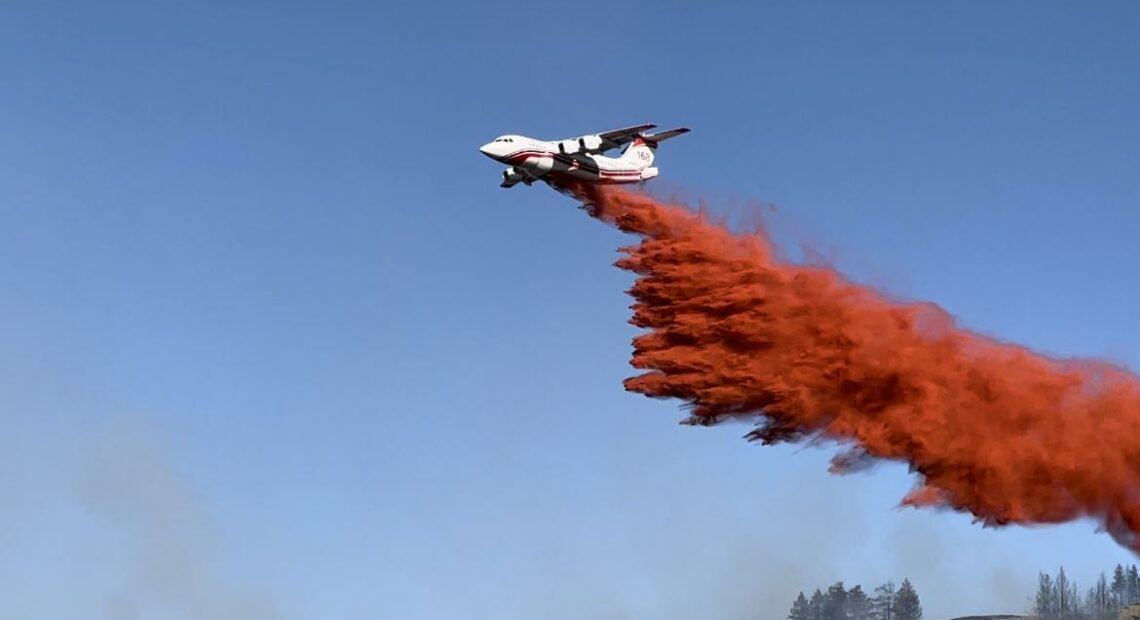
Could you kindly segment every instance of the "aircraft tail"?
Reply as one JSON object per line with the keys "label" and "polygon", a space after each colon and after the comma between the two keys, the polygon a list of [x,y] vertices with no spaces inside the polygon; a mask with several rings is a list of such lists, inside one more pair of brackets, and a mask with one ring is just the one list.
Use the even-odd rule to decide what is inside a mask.
{"label": "aircraft tail", "polygon": [[634,141],[626,150],[622,155],[621,159],[632,164],[638,169],[644,169],[651,166],[655,158],[656,145],[646,142],[642,137],[638,137]]}
{"label": "aircraft tail", "polygon": [[661,141],[681,135],[690,131],[688,128],[679,128],[658,133],[642,135],[636,138],[623,154],[621,158],[636,165],[640,169],[649,168],[653,163],[657,146]]}

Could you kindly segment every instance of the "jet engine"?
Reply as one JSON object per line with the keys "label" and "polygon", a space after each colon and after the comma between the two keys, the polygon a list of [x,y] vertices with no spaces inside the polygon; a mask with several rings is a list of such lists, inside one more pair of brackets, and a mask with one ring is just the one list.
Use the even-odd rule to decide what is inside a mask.
{"label": "jet engine", "polygon": [[502,173],[502,182],[501,187],[511,187],[520,182],[524,182],[528,180],[528,176],[512,166],[505,169]]}

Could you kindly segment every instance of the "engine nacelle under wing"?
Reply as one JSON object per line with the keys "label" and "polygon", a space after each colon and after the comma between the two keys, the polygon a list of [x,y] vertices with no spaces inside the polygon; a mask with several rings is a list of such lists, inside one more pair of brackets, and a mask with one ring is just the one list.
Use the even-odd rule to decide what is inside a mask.
{"label": "engine nacelle under wing", "polygon": [[526,182],[529,184],[529,176],[513,167],[507,167],[502,173],[502,182],[500,187],[509,188],[520,182]]}

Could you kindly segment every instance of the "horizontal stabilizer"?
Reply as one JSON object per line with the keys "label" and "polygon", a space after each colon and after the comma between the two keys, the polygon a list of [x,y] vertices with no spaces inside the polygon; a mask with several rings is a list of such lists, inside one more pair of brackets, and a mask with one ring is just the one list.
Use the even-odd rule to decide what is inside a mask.
{"label": "horizontal stabilizer", "polygon": [[689,132],[691,129],[682,127],[653,134],[646,134],[642,135],[642,139],[647,142],[653,144],[661,143],[660,142]]}

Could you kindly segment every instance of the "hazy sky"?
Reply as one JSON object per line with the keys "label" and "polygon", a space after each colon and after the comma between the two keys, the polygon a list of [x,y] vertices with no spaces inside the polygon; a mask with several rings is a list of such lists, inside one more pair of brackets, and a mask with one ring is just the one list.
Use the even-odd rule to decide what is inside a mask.
{"label": "hazy sky", "polygon": [[833,448],[760,448],[741,441],[748,427],[684,428],[679,406],[627,394],[630,275],[611,266],[627,237],[583,216],[569,200],[542,187],[498,189],[500,169],[476,148],[503,132],[556,139],[640,122],[691,126],[694,132],[661,147],[657,186],[740,220],[767,203],[776,239],[792,252],[804,242],[852,276],[905,298],[937,301],[969,327],[1060,355],[1101,356],[1137,368],[1140,243],[1140,3],[1021,2],[601,3],[8,2],[0,6],[0,522],[0,617],[16,619],[108,618],[694,620],[780,618],[799,589],[912,578],[930,617],[1023,610],[1039,570],[1063,563],[1083,586],[1102,568],[1132,558],[1087,522],[1039,529],[984,530],[965,515],[894,509],[914,481],[899,464],[840,479],[825,473]]}

